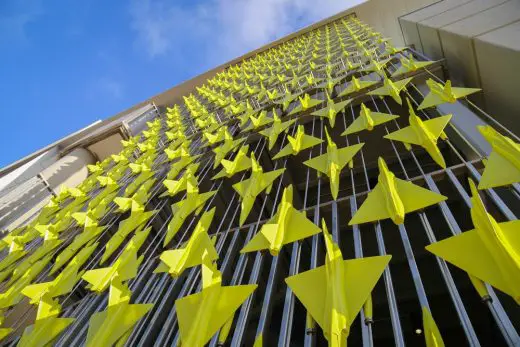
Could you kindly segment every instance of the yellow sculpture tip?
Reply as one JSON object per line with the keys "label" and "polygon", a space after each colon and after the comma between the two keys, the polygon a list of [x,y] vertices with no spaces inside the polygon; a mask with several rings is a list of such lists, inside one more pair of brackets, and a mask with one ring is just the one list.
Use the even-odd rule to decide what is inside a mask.
{"label": "yellow sculpture tip", "polygon": [[480,198],[476,185],[472,178],[468,178],[468,182],[470,187],[471,194],[473,198]]}
{"label": "yellow sculpture tip", "polygon": [[334,143],[331,138],[328,131],[328,127],[325,126],[325,132],[328,144],[331,145],[335,144]]}
{"label": "yellow sculpture tip", "polygon": [[485,125],[481,125],[477,126],[477,128],[480,133],[486,140],[489,144],[493,144],[494,140],[499,136],[501,136],[494,128],[488,125],[484,126]]}
{"label": "yellow sculpture tip", "polygon": [[384,159],[382,157],[378,157],[378,165],[379,171],[380,173],[387,172],[388,172],[388,168],[386,163]]}
{"label": "yellow sculpture tip", "polygon": [[406,98],[407,103],[409,111],[410,116],[411,115],[415,115],[415,113],[413,109],[413,107],[409,98]]}
{"label": "yellow sculpture tip", "polygon": [[239,225],[240,227],[243,226],[244,223],[247,218],[247,215],[242,215],[242,213],[241,213],[239,221]]}
{"label": "yellow sculpture tip", "polygon": [[396,215],[396,216],[392,218],[392,220],[396,225],[400,225],[404,223],[404,216]]}

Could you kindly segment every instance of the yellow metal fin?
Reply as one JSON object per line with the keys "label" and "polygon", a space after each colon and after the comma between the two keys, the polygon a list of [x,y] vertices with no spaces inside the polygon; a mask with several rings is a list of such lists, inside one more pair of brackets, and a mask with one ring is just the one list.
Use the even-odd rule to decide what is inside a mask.
{"label": "yellow metal fin", "polygon": [[[446,197],[442,195],[416,185],[410,182],[396,178],[391,171],[387,171],[386,164],[380,167],[379,182],[375,187],[368,195],[366,199],[359,209],[350,221],[348,225],[360,224],[388,218],[392,218],[397,223],[396,216],[394,216],[392,210],[388,207],[395,206],[391,199],[399,199],[404,209],[402,212],[407,213],[422,209],[428,206],[436,204],[447,199]],[[391,190],[387,194],[383,188],[385,181],[389,181],[395,187],[395,191]],[[389,195],[392,193],[397,195],[395,196]]]}
{"label": "yellow metal fin", "polygon": [[[218,254],[215,249],[213,243],[206,232],[202,232],[198,237],[198,241],[189,248],[187,247],[179,249],[165,251],[161,254],[160,259],[167,267],[167,271],[171,273],[176,277],[180,275],[183,270],[202,264],[204,255],[211,261],[218,259]],[[172,272],[182,259],[184,262],[181,272],[177,273]]]}
{"label": "yellow metal fin", "polygon": [[[494,256],[484,242],[476,229],[474,229],[426,246],[427,250],[432,253],[450,263],[460,268],[479,279],[490,284],[494,287],[511,296],[518,302],[520,302],[520,287],[512,288],[508,276],[512,278],[517,278],[518,274],[505,274],[501,265],[497,263]],[[520,249],[520,221],[515,220],[498,224],[500,229],[514,249]]]}
{"label": "yellow metal fin", "polygon": [[511,184],[520,182],[520,170],[508,160],[496,152],[494,150],[490,155],[485,166],[485,169],[479,182],[478,189],[487,189]]}
{"label": "yellow metal fin", "polygon": [[424,331],[425,341],[426,347],[445,347],[442,337],[436,324],[432,316],[430,311],[426,307],[422,307],[422,315]]}
{"label": "yellow metal fin", "polygon": [[[341,135],[343,136],[359,132],[365,130],[371,130],[370,125],[366,118],[369,116],[371,121],[373,122],[373,127],[390,121],[399,117],[400,116],[385,113],[375,112],[371,111],[362,104],[362,110],[359,115],[346,129]],[[363,115],[362,112],[369,113],[369,115]]]}
{"label": "yellow metal fin", "polygon": [[341,148],[338,149],[338,161],[337,163],[341,171],[352,159],[357,153],[364,145],[364,143],[360,143],[358,144],[357,144]]}
{"label": "yellow metal fin", "polygon": [[108,346],[112,346],[125,336],[128,331],[153,307],[153,304],[135,304],[122,303],[110,307],[105,311],[95,313],[91,316],[89,326],[86,343],[87,347]]}
{"label": "yellow metal fin", "polygon": [[112,267],[107,267],[105,268],[101,268],[87,271],[83,274],[82,279],[89,283],[91,288],[96,288],[100,286],[108,277],[111,271],[113,271]]}
{"label": "yellow metal fin", "polygon": [[291,208],[288,218],[289,218],[286,228],[283,243],[288,244],[308,237],[317,234],[321,232],[321,229],[307,218],[305,214],[293,208]]}
{"label": "yellow metal fin", "polygon": [[[205,333],[201,339],[202,344],[206,344],[211,338],[233,315],[234,313],[251,294],[257,287],[257,285],[243,285],[239,286],[234,286],[220,287],[217,297],[217,301],[214,306],[209,309],[205,314],[210,317],[208,326],[206,331],[197,333]],[[175,304],[179,323],[179,328],[181,336],[181,341],[190,335],[195,320],[197,316],[196,312],[200,309],[201,303],[208,294],[204,289],[202,292],[195,294],[176,300]]]}
{"label": "yellow metal fin", "polygon": [[255,339],[253,347],[263,347],[263,334],[259,334],[261,335],[258,335]]}
{"label": "yellow metal fin", "polygon": [[415,130],[410,126],[406,127],[398,130],[384,136],[385,139],[397,141],[406,143],[410,144],[419,145],[423,144],[420,138],[417,134]]}
{"label": "yellow metal fin", "polygon": [[245,253],[263,250],[268,249],[270,244],[269,241],[274,238],[278,230],[279,226],[278,224],[264,224],[261,229],[259,233],[258,233],[241,249],[240,253]]}
{"label": "yellow metal fin", "polygon": [[[390,255],[347,260],[343,260],[344,266],[344,277],[338,280],[345,281],[347,290],[345,297],[349,315],[349,324],[351,324],[363,306],[382,274],[391,259]],[[286,278],[286,282],[314,319],[323,330],[327,331],[329,327],[325,324],[328,320],[326,316],[331,314],[331,312],[326,312],[328,297],[328,286],[330,282],[327,276],[326,265]],[[329,308],[333,310],[334,306]]]}
{"label": "yellow metal fin", "polygon": [[24,347],[47,346],[53,342],[61,333],[64,330],[74,321],[74,318],[64,318],[51,317],[36,321],[33,325],[28,326],[25,330],[17,346]]}
{"label": "yellow metal fin", "polygon": [[131,295],[132,294],[128,287],[128,285],[118,280],[116,280],[111,282],[109,290],[109,294],[108,305],[109,307],[114,306],[121,303],[129,303]]}

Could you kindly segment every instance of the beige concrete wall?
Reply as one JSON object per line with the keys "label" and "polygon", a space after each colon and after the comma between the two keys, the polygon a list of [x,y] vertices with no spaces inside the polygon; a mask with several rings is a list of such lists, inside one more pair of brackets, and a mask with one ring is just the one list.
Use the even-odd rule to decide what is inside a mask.
{"label": "beige concrete wall", "polygon": [[481,86],[485,91],[484,95],[486,107],[490,113],[504,125],[517,134],[520,134],[520,60],[520,21],[519,21],[477,37],[474,41],[475,53],[477,58],[480,75]]}
{"label": "beige concrete wall", "polygon": [[432,59],[438,60],[444,57],[443,48],[438,29],[442,28],[451,24],[472,16],[495,6],[499,5],[508,1],[509,0],[475,0],[454,7],[448,10],[417,23],[417,27],[421,41],[423,44],[423,53]]}
{"label": "beige concrete wall", "polygon": [[51,189],[58,193],[61,191],[62,187],[75,187],[88,177],[88,172],[87,165],[96,163],[96,159],[89,151],[83,148],[78,148],[73,151],[55,163],[44,170],[40,173],[41,177],[47,182]]}
{"label": "beige concrete wall", "polygon": [[470,86],[480,86],[476,60],[473,47],[473,38],[506,25],[515,21],[520,20],[520,2],[517,0],[511,0],[449,25],[439,28],[439,34],[444,51],[444,56],[447,60],[448,68],[452,74],[454,79]]}
{"label": "beige concrete wall", "polygon": [[94,154],[97,160],[102,161],[106,158],[112,154],[119,153],[123,148],[121,143],[122,137],[118,132],[87,147],[90,152]]}
{"label": "beige concrete wall", "polygon": [[[404,17],[401,21],[407,43],[418,43],[417,48],[428,56],[435,59],[445,58],[450,78],[456,86],[460,85],[483,88],[483,93],[472,96],[472,100],[501,122],[511,128],[515,133],[520,134],[518,116],[520,109],[520,99],[517,92],[519,83],[518,71],[520,70],[519,47],[520,35],[517,24],[520,20],[520,0],[473,0],[461,4],[445,1],[443,5],[437,4],[410,16]],[[452,8],[446,8],[449,2]]]}
{"label": "beige concrete wall", "polygon": [[404,41],[406,45],[414,46],[418,51],[424,52],[423,44],[418,28],[418,23],[419,23],[430,18],[441,14],[447,11],[470,1],[472,0],[443,0],[424,7],[419,10],[407,15],[403,16],[399,20],[403,33]]}
{"label": "beige concrete wall", "polygon": [[403,16],[413,11],[415,11],[436,2],[431,0],[395,0],[391,1],[385,0],[372,0],[353,8],[353,10],[359,18],[371,26],[376,30],[384,34],[384,36],[392,38],[392,41],[395,46],[402,46],[405,44],[402,32],[399,23],[399,17]]}

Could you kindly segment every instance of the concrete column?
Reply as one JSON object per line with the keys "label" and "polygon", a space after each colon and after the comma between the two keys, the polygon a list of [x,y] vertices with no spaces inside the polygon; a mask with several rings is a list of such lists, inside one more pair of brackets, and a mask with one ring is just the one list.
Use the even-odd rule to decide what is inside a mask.
{"label": "concrete column", "polygon": [[87,165],[96,163],[96,159],[91,152],[83,148],[77,148],[41,172],[40,176],[56,194],[59,194],[63,187],[74,187],[78,185],[86,179],[88,175]]}

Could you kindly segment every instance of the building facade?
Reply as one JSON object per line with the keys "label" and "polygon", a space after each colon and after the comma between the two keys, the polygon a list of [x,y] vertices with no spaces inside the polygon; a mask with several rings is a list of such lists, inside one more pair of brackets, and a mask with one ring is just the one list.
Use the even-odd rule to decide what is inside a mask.
{"label": "building facade", "polygon": [[[384,9],[388,2],[374,0],[348,10],[182,84],[106,121],[98,122],[2,170],[0,226],[5,230],[1,248],[0,336],[4,345],[174,346],[311,346],[332,345],[387,346],[520,345],[520,271],[518,266],[520,197],[519,139],[515,128],[502,126],[489,104],[486,84],[469,84],[453,76],[448,50],[436,57],[411,38],[426,13],[439,13],[460,6],[459,2],[415,3],[412,9],[404,2],[393,8],[395,21],[376,21],[371,9]],[[394,40],[386,39],[385,27]]]}

